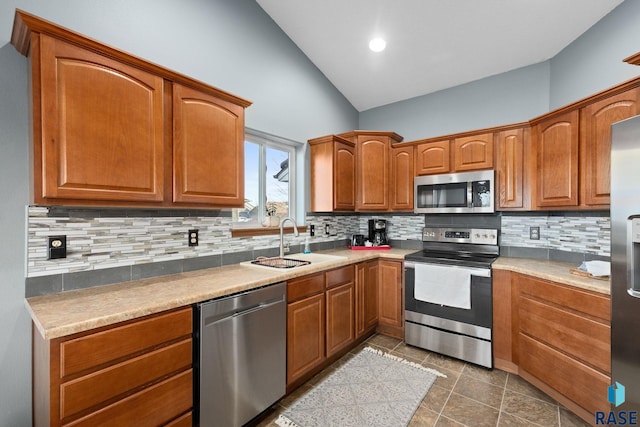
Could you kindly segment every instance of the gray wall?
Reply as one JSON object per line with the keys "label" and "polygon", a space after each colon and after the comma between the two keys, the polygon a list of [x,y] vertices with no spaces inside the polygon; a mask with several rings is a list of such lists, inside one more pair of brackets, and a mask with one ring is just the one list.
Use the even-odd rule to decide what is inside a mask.
{"label": "gray wall", "polygon": [[551,59],[550,109],[555,109],[638,76],[640,72],[640,67],[627,64],[621,60],[640,51],[640,1],[634,0],[626,0],[580,37],[557,55]]}
{"label": "gray wall", "polygon": [[407,141],[525,121],[635,77],[640,73],[640,67],[625,64],[621,60],[638,52],[640,47],[637,42],[640,38],[640,0],[626,0],[551,60],[427,95],[361,112],[359,129],[393,130],[403,136]]}
{"label": "gray wall", "polygon": [[0,234],[4,238],[0,250],[0,383],[0,427],[17,427],[31,425],[31,358],[30,319],[24,304],[25,286],[25,207],[29,200],[29,175],[28,148],[30,144],[28,118],[27,60],[9,44],[15,9],[19,8],[93,38],[255,102],[247,111],[246,126],[301,142],[320,135],[351,130],[358,126],[358,113],[282,32],[253,0],[115,0],[111,1],[81,0],[38,1],[34,0],[5,0],[0,3],[0,136]]}
{"label": "gray wall", "polygon": [[360,112],[360,129],[391,130],[403,136],[406,141],[526,121],[547,111],[549,106],[549,63],[544,62],[427,95]]}
{"label": "gray wall", "polygon": [[26,63],[12,46],[1,43],[0,52],[0,133],[0,231],[4,244],[0,245],[0,381],[0,425],[13,427],[30,425],[31,415],[31,368],[30,357],[31,353],[30,320],[24,304],[25,286],[25,246],[26,242],[25,213],[29,190],[28,149],[28,105],[27,98]]}

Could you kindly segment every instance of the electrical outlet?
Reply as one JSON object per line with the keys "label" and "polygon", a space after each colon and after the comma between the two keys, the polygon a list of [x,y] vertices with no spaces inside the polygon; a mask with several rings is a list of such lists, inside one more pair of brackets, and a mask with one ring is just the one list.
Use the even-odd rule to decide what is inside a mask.
{"label": "electrical outlet", "polygon": [[530,240],[539,240],[540,238],[540,227],[538,226],[531,226],[529,230]]}
{"label": "electrical outlet", "polygon": [[328,236],[330,235],[330,226],[327,222],[325,225],[324,223],[325,235]]}
{"label": "electrical outlet", "polygon": [[198,246],[199,242],[198,229],[191,229],[193,230],[188,230],[188,246]]}
{"label": "electrical outlet", "polygon": [[314,237],[315,235],[315,224],[314,226],[313,224],[309,226],[310,237]]}
{"label": "electrical outlet", "polygon": [[61,235],[57,236],[50,236],[48,239],[48,259],[57,259],[66,258],[66,252],[67,246],[66,239],[66,235]]}

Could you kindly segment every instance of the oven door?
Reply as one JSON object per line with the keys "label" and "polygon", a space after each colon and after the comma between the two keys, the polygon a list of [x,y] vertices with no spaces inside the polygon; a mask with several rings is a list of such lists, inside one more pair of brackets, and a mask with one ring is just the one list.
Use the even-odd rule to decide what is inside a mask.
{"label": "oven door", "polygon": [[[456,308],[422,301],[415,299],[414,295],[415,275],[414,262],[405,262],[405,310],[417,313],[424,314],[439,318],[446,319],[487,328],[491,328],[492,324],[492,288],[491,269],[463,267],[471,271],[471,309]],[[455,284],[447,284],[447,286],[455,286]],[[457,268],[459,267],[453,266],[450,268]]]}
{"label": "oven door", "polygon": [[[492,325],[492,284],[490,268],[477,268],[463,267],[472,271],[470,278],[470,286],[471,308],[467,309],[453,307],[421,301],[414,298],[416,263],[406,260],[405,265],[405,342],[411,345],[470,362],[489,368],[493,368]],[[456,286],[456,283],[447,283],[443,286]],[[461,267],[449,266],[453,269]]]}

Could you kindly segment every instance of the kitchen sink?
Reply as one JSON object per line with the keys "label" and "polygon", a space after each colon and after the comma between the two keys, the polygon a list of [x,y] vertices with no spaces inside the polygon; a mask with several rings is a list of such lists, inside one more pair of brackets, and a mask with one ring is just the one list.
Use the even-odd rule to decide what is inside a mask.
{"label": "kitchen sink", "polygon": [[284,269],[303,267],[311,264],[316,265],[320,265],[346,259],[346,257],[342,256],[324,254],[314,253],[305,254],[303,253],[298,253],[285,257],[259,257],[255,260],[243,262],[240,264],[255,267],[260,267]]}

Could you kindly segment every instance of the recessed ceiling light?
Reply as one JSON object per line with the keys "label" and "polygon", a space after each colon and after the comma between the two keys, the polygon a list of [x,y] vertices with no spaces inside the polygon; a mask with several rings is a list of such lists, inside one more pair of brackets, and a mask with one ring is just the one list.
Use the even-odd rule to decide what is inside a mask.
{"label": "recessed ceiling light", "polygon": [[372,39],[369,43],[369,47],[371,51],[376,52],[380,52],[384,50],[386,46],[386,44],[385,40],[379,37],[377,37]]}

